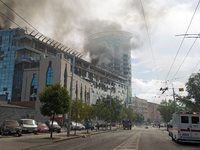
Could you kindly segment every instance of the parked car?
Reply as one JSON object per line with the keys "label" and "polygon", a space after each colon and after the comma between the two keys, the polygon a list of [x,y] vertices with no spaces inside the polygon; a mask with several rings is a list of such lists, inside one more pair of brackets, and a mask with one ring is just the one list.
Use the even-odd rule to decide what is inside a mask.
{"label": "parked car", "polygon": [[[53,128],[52,128],[54,133],[55,132],[61,133],[59,132],[61,132],[61,128],[56,121],[53,121]],[[51,131],[52,120],[49,120],[44,123],[49,127],[49,131]]]}
{"label": "parked car", "polygon": [[81,126],[77,125],[79,124],[75,122],[71,122],[70,125],[71,130],[81,130]]}
{"label": "parked car", "polygon": [[81,130],[85,130],[87,128],[81,123],[77,123]]}
{"label": "parked car", "polygon": [[37,132],[40,133],[48,133],[49,132],[49,128],[45,123],[37,122]]}
{"label": "parked car", "polygon": [[5,134],[9,135],[7,134],[18,134],[18,136],[21,136],[21,131],[22,133],[21,127],[17,121],[13,120],[5,120],[3,123],[3,124],[0,129],[0,133],[1,135]]}
{"label": "parked car", "polygon": [[37,132],[37,125],[35,121],[36,120],[30,119],[20,119],[19,122],[20,126],[21,124],[22,129],[22,133],[34,133],[36,136]]}

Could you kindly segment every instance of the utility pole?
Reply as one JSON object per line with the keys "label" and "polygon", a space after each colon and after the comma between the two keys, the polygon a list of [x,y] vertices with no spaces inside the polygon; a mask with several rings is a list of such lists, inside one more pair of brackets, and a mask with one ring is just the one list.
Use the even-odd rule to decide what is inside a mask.
{"label": "utility pole", "polygon": [[[73,60],[72,65],[72,72],[71,79],[70,92],[70,101],[72,101],[72,93],[73,79],[74,66],[75,58],[75,53],[73,53],[73,58],[72,62]],[[70,124],[71,110],[71,102],[70,104],[70,108],[68,114],[68,120],[67,124],[68,122],[67,131],[67,136],[70,136]]]}
{"label": "utility pole", "polygon": [[[111,105],[111,91],[112,91],[110,87],[110,107]],[[111,129],[111,115],[110,117],[110,131]]]}
{"label": "utility pole", "polygon": [[175,97],[174,86],[173,88],[173,92],[174,104],[174,112],[176,112],[176,106]]}
{"label": "utility pole", "polygon": [[[174,112],[176,112],[176,106],[175,93],[173,83],[171,83],[172,85],[173,94],[174,104]],[[162,93],[163,95],[165,91],[168,90],[168,87],[164,88],[160,88],[160,91],[164,91]]]}

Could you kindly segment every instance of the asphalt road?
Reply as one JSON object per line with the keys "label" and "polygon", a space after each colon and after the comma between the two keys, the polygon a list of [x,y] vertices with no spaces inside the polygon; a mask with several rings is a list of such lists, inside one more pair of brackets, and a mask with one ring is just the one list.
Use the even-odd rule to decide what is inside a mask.
{"label": "asphalt road", "polygon": [[138,129],[126,130],[119,130],[111,132],[104,133],[96,135],[91,135],[90,137],[86,138],[81,138],[65,141],[43,146],[30,149],[31,150],[45,150],[43,149],[54,150],[58,149],[61,150],[121,150],[131,150],[184,150],[191,150],[200,149],[200,145],[188,144],[180,144],[173,142],[169,136],[168,137],[168,133],[166,130],[162,129],[156,129],[154,128],[150,129],[136,128]]}
{"label": "asphalt road", "polygon": [[[53,150],[121,150],[160,150],[200,150],[200,145],[189,144],[185,143],[176,143],[168,136],[168,132],[164,128],[159,129],[155,128],[146,129],[142,128],[134,128],[131,130],[120,130],[108,132],[103,132],[99,134],[93,134],[88,137],[84,138],[80,135],[79,138],[71,139],[66,139],[54,142],[42,138],[45,135],[26,135],[22,137],[4,138],[0,138],[0,150],[8,150],[6,149],[13,150],[46,150],[44,149]],[[66,137],[64,132],[63,135],[59,134],[55,135],[56,136],[60,135]]]}

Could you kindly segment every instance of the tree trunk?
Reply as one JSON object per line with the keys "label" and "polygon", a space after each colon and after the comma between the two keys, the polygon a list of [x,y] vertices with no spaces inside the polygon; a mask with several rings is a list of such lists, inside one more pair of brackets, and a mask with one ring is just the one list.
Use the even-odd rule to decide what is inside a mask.
{"label": "tree trunk", "polygon": [[52,122],[51,127],[51,133],[50,137],[52,138],[53,127],[53,123],[55,114],[53,114]]}

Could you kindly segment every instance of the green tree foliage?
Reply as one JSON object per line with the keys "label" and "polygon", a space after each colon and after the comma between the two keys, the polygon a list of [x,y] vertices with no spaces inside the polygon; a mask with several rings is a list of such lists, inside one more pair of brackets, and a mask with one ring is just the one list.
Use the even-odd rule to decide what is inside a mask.
{"label": "green tree foliage", "polygon": [[129,107],[127,108],[123,108],[123,110],[127,115],[127,117],[122,119],[131,119],[132,122],[139,123],[141,124],[144,120],[144,116],[142,114],[135,112],[133,108]]}
{"label": "green tree foliage", "polygon": [[133,108],[130,107],[126,108],[124,107],[123,109],[127,115],[127,118],[123,118],[126,119],[131,119],[133,123],[134,122],[136,121],[136,114],[133,109]]}
{"label": "green tree foliage", "polygon": [[[84,117],[85,123],[86,124],[91,123],[91,120],[95,118],[96,116],[96,111],[94,107],[90,105],[85,104],[87,105],[85,105],[86,112],[85,119]],[[88,129],[87,127],[87,131],[88,133]]]}
{"label": "green tree foliage", "polygon": [[135,123],[136,121],[136,123],[140,123],[141,124],[144,120],[144,116],[143,115],[139,113],[135,113],[136,115]]}
{"label": "green tree foliage", "polygon": [[[158,107],[157,109],[160,113],[164,121],[167,123],[172,119],[172,115],[174,112],[174,101],[172,100],[167,100],[169,101],[162,100],[162,101]],[[180,106],[176,103],[176,111],[185,111],[184,107]]]}
{"label": "green tree foliage", "polygon": [[128,115],[126,113],[123,108],[122,109],[118,118],[118,119],[121,123],[123,119],[127,119]]}
{"label": "green tree foliage", "polygon": [[118,121],[118,117],[120,114],[122,107],[122,101],[116,98],[111,98],[111,107],[110,104],[110,96],[106,96],[108,97],[102,97],[98,99],[97,99],[96,103],[95,108],[97,112],[97,117],[101,117],[102,118],[106,121],[109,121],[111,119],[114,123],[114,121]]}
{"label": "green tree foliage", "polygon": [[151,120],[152,119],[148,118],[147,119],[148,124],[151,124]]}
{"label": "green tree foliage", "polygon": [[[39,94],[39,99],[42,104],[40,107],[40,110],[42,115],[51,117],[52,115],[52,126],[53,124],[54,116],[57,114],[62,114],[67,113],[70,107],[70,97],[68,91],[67,92],[66,88],[60,86],[62,85],[59,84],[54,84],[47,87],[41,92]],[[51,131],[51,138],[52,136],[52,130]],[[52,127],[50,128],[52,129]]]}
{"label": "green tree foliage", "polygon": [[187,108],[187,111],[198,111],[199,113],[200,109],[200,73],[196,73],[198,74],[192,74],[189,78],[188,82],[186,84],[186,90],[188,93],[188,95],[186,96],[177,96],[176,100],[178,100],[181,104]]}
{"label": "green tree foliage", "polygon": [[[85,119],[85,118],[87,114],[87,108],[86,110],[87,104],[81,99],[75,99],[77,100],[73,100],[71,106],[71,120],[75,121],[76,123],[79,122],[80,122]],[[76,133],[76,129],[74,133],[75,135]]]}

